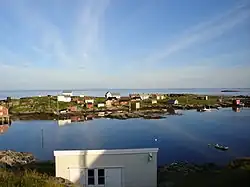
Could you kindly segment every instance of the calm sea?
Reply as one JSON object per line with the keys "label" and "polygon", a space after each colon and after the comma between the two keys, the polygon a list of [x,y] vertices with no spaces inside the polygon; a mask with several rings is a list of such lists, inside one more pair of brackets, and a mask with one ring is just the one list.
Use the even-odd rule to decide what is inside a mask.
{"label": "calm sea", "polygon": [[[190,89],[109,89],[111,90],[105,89],[93,89],[77,90],[73,91],[73,94],[76,95],[83,94],[91,96],[104,96],[107,91],[117,92],[121,93],[121,95],[125,96],[129,94],[130,93],[187,93],[196,94],[217,95],[250,95],[250,88],[233,88],[234,89],[232,90],[237,90],[240,92],[230,92],[224,93],[220,91],[222,90],[229,89],[233,89],[231,88],[192,88],[194,89],[188,88]],[[15,98],[25,97],[29,96],[48,95],[56,95],[62,93],[62,90],[34,90],[24,91],[19,90],[15,91],[0,91],[0,99],[5,99],[9,96]]]}
{"label": "calm sea", "polygon": [[[97,119],[90,121],[76,123],[62,124],[59,126],[57,121],[15,121],[9,128],[4,130],[0,136],[0,149],[12,149],[18,151],[24,151],[31,152],[38,158],[44,160],[53,159],[53,151],[56,149],[100,149],[123,148],[134,148],[159,147],[158,161],[159,165],[176,161],[189,161],[198,163],[213,162],[220,164],[226,163],[231,159],[243,156],[250,156],[250,109],[243,108],[240,112],[234,112],[231,108],[227,108],[216,111],[200,113],[194,111],[181,111],[183,116],[167,116],[167,118],[159,120],[147,120],[139,119],[119,120]],[[229,146],[229,150],[225,152],[208,147],[208,143],[219,143]],[[42,141],[42,129],[43,131],[43,144]]]}

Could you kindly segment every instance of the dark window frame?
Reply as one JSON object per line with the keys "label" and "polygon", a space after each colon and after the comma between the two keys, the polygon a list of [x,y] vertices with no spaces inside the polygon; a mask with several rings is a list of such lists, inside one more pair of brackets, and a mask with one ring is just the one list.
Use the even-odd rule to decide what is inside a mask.
{"label": "dark window frame", "polygon": [[[88,169],[88,185],[95,185],[95,169]],[[93,175],[89,175],[89,171],[93,171]]]}
{"label": "dark window frame", "polygon": [[[97,169],[98,173],[97,171],[98,185],[105,185],[105,169]],[[103,172],[98,172],[101,171]]]}

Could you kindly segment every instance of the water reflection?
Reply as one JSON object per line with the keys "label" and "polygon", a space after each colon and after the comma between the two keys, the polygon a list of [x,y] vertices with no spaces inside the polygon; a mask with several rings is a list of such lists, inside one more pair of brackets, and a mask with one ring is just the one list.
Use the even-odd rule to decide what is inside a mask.
{"label": "water reflection", "polygon": [[57,121],[59,126],[64,126],[71,123],[71,119],[65,119],[63,120],[59,120]]}
{"label": "water reflection", "polygon": [[240,112],[241,111],[240,107],[232,107],[232,110],[235,112]]}
{"label": "water reflection", "polygon": [[9,128],[11,125],[12,124],[3,124],[5,125],[0,125],[0,135],[1,135],[7,132]]}
{"label": "water reflection", "polygon": [[88,115],[84,116],[70,116],[69,118],[63,119],[59,119],[57,122],[59,127],[60,126],[64,126],[70,124],[74,122],[74,123],[77,122],[81,122],[89,120],[91,120],[95,117],[92,115]]}

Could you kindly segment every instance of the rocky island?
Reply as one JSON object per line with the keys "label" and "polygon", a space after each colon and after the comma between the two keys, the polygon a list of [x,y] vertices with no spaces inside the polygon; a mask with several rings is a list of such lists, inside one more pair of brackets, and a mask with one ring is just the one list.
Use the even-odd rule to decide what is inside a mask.
{"label": "rocky island", "polygon": [[176,115],[175,109],[182,110],[202,109],[205,108],[218,109],[221,107],[232,107],[233,100],[240,98],[246,108],[250,106],[250,96],[210,96],[190,94],[132,94],[128,97],[122,97],[119,95],[101,97],[79,96],[70,96],[66,95],[58,96],[53,96],[49,95],[45,96],[40,96],[28,97],[17,99],[11,98],[9,97],[5,100],[0,101],[0,105],[7,108],[12,119],[13,120],[20,120],[24,119],[27,120],[52,119],[50,120],[59,119],[75,118],[82,120],[96,118],[126,119],[131,118],[158,119],[164,118],[167,115]]}

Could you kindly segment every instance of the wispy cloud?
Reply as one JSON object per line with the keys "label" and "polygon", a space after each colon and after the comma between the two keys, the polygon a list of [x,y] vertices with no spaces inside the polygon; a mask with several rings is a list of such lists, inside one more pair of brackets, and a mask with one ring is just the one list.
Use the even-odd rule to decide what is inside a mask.
{"label": "wispy cloud", "polygon": [[[25,32],[30,33],[31,40],[30,53],[36,54],[38,58],[46,59],[52,63],[61,64],[65,66],[82,66],[86,64],[87,60],[92,58],[94,52],[97,53],[99,48],[102,25],[105,12],[109,4],[109,0],[94,1],[88,0],[86,1],[81,1],[76,10],[75,17],[72,17],[72,23],[65,23],[67,28],[60,28],[60,26],[55,24],[50,20],[46,19],[46,15],[31,4],[27,4],[24,2],[17,2],[16,6],[12,10],[14,15],[16,15],[22,26],[25,30]],[[69,41],[65,35],[65,29],[68,29],[69,35]]]}
{"label": "wispy cloud", "polygon": [[147,57],[143,62],[153,63],[157,62],[161,60],[166,59],[171,55],[175,53],[179,52],[196,44],[200,44],[200,43],[209,41],[218,37],[229,31],[234,28],[240,24],[250,20],[250,12],[249,3],[241,4],[236,7],[213,18],[207,21],[198,24],[188,29],[178,36],[178,38],[171,43],[167,45],[164,49],[159,49],[158,52],[152,54]]}

